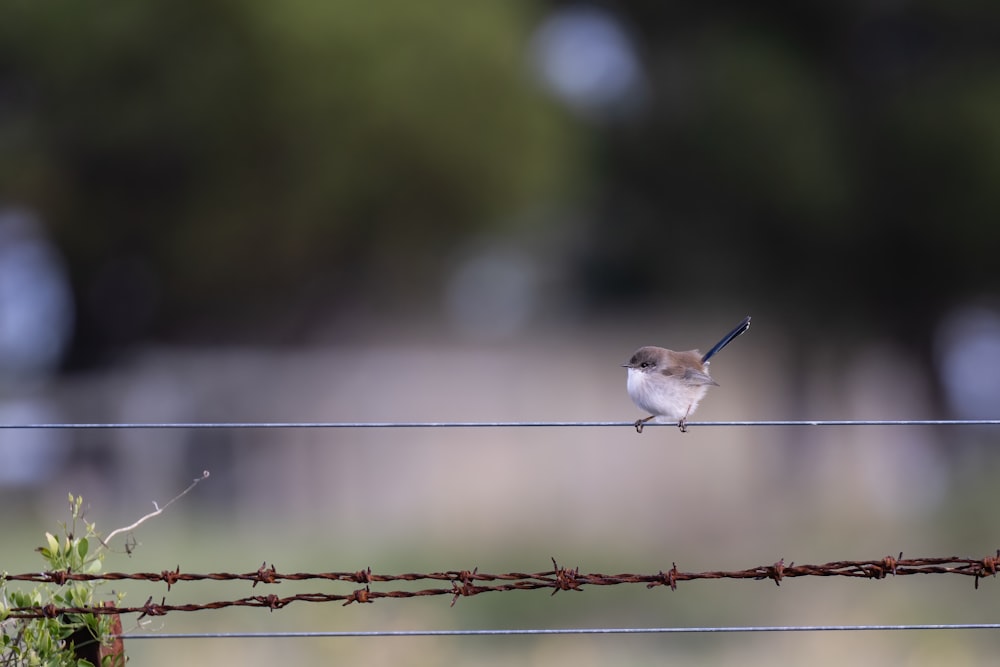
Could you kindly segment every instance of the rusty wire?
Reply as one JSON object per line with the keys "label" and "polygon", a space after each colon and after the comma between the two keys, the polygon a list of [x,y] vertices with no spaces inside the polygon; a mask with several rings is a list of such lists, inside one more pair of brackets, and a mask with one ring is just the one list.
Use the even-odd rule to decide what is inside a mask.
{"label": "rusty wire", "polygon": [[[452,606],[460,598],[491,592],[548,589],[553,595],[561,591],[582,591],[585,586],[605,586],[625,584],[645,584],[648,589],[665,586],[675,590],[679,582],[714,579],[769,580],[779,585],[783,579],[802,577],[839,577],[883,579],[889,576],[921,574],[955,574],[973,577],[978,590],[980,578],[996,576],[1000,558],[999,549],[995,555],[979,559],[957,557],[905,558],[888,556],[875,560],[834,561],[819,565],[785,565],[784,558],[772,564],[732,571],[685,572],[678,569],[675,562],[669,570],[650,574],[583,574],[576,568],[560,567],[553,558],[553,569],[536,573],[513,572],[504,574],[480,573],[478,569],[427,573],[373,574],[369,568],[348,572],[302,573],[278,573],[274,566],[263,564],[257,571],[238,574],[224,572],[205,574],[182,573],[179,567],[161,572],[88,574],[59,571],[4,576],[5,580],[62,585],[69,581],[111,581],[130,580],[166,583],[168,592],[179,582],[198,581],[250,581],[253,586],[291,581],[323,580],[365,585],[348,593],[306,593],[281,597],[275,594],[261,595],[201,604],[167,604],[164,595],[158,603],[151,597],[140,607],[13,607],[8,609],[10,618],[53,618],[65,614],[105,614],[138,613],[140,617],[164,615],[172,611],[199,611],[232,607],[259,607],[274,610],[283,608],[294,602],[339,602],[344,606],[356,603],[371,603],[376,600],[450,595]],[[451,586],[418,590],[371,591],[371,583],[431,581],[448,582]]]}

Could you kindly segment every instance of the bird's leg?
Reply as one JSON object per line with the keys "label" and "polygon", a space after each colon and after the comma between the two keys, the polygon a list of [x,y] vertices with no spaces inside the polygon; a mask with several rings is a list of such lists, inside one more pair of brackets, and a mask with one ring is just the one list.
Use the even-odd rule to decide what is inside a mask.
{"label": "bird's leg", "polygon": [[644,424],[649,421],[655,418],[655,415],[652,415],[643,419],[639,419],[635,421],[634,426],[637,432],[641,434],[643,432]]}
{"label": "bird's leg", "polygon": [[679,428],[682,433],[687,433],[687,419],[690,413],[691,409],[690,403],[688,409],[684,416],[679,420],[678,425]]}

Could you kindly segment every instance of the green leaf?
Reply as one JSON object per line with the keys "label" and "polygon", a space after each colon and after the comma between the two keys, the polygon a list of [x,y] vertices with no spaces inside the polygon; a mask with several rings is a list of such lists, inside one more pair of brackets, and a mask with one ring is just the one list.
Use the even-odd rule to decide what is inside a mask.
{"label": "green leaf", "polygon": [[77,545],[77,551],[81,559],[81,560],[85,559],[89,546],[89,541],[85,538],[80,538]]}

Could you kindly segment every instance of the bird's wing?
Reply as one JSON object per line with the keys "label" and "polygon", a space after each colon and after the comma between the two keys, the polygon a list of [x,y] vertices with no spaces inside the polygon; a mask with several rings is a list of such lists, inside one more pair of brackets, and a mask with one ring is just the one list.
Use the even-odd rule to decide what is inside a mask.
{"label": "bird's wing", "polygon": [[718,385],[706,372],[699,371],[693,368],[681,366],[672,366],[666,368],[661,371],[663,375],[675,377],[682,381],[686,385],[692,386],[711,385]]}

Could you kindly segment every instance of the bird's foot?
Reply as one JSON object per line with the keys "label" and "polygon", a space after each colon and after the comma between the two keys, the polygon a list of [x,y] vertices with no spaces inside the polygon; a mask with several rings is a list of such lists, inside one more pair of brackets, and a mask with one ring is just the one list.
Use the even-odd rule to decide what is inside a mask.
{"label": "bird's foot", "polygon": [[641,434],[643,431],[645,423],[655,418],[655,416],[651,416],[643,419],[639,419],[634,422],[634,426],[637,433]]}
{"label": "bird's foot", "polygon": [[689,404],[688,408],[685,414],[678,422],[678,426],[679,430],[683,433],[687,433],[687,419],[690,415],[692,410],[692,405]]}

